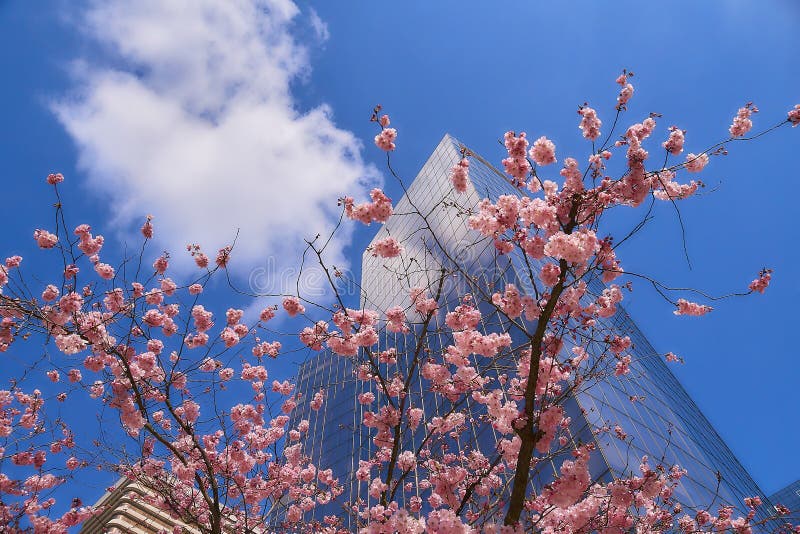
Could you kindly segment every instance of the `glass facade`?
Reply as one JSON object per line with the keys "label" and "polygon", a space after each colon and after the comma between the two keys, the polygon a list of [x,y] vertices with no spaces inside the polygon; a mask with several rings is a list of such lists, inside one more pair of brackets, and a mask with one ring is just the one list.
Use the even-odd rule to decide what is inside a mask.
{"label": "glass facade", "polygon": [[770,505],[782,505],[790,511],[789,515],[782,517],[782,520],[793,525],[800,524],[800,480],[798,480],[778,491],[769,497]]}
{"label": "glass facade", "polygon": [[[713,428],[624,309],[619,308],[608,325],[621,336],[629,335],[633,343],[631,373],[617,378],[611,372],[591,387],[577,392],[565,401],[565,411],[572,418],[572,439],[584,443],[594,440],[598,446],[591,463],[592,475],[599,481],[637,473],[642,456],[649,455],[651,465],[680,466],[688,471],[674,497],[686,511],[729,504],[746,514],[742,499],[763,493]],[[374,241],[391,235],[404,244],[405,253],[394,259],[376,258],[367,250],[362,257],[361,306],[383,312],[392,305],[409,305],[408,289],[415,286],[427,287],[434,295],[443,269],[450,274],[442,281],[441,313],[433,319],[438,322],[424,349],[434,354],[453,342],[443,325],[444,313],[454,308],[465,293],[492,292],[511,282],[530,295],[526,282],[527,259],[518,250],[499,256],[492,240],[468,228],[467,219],[482,198],[496,199],[503,194],[519,195],[521,190],[509,183],[504,174],[470,151],[470,187],[466,193],[454,193],[448,174],[467,148],[446,134],[394,208],[394,215],[379,229]],[[338,500],[316,510],[316,520],[331,514],[345,518],[346,526],[353,527],[341,506],[360,498],[369,503],[366,486],[353,478],[359,459],[367,459],[375,452],[370,430],[360,424],[364,408],[356,400],[367,386],[352,377],[358,362],[323,351],[301,365],[296,383],[305,400],[291,417],[310,421],[305,450],[322,468],[331,467],[346,487],[345,494]],[[453,446],[478,448],[490,455],[498,441],[491,426],[477,424],[482,405],[469,406],[469,398],[456,408],[469,414],[468,428]],[[424,410],[427,418],[455,408],[441,396],[428,393],[421,378],[415,374],[409,401]],[[473,356],[485,377],[499,374],[509,362]],[[554,459],[551,466],[540,466],[531,483],[538,488],[552,480],[561,459]],[[416,336],[382,333],[384,346],[408,347]],[[502,320],[490,310],[484,310],[483,332],[505,330]],[[319,412],[310,412],[307,401],[319,388],[325,388],[327,401]],[[609,433],[596,434],[595,429],[619,426],[632,438],[625,443]],[[596,294],[604,289],[600,281],[592,281],[589,289]],[[766,505],[757,516],[765,517]],[[460,272],[452,272],[455,265],[461,266]]]}

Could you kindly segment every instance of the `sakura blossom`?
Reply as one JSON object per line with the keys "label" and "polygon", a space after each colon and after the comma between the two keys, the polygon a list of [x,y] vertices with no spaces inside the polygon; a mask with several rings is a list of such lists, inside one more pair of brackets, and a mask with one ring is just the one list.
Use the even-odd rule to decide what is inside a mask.
{"label": "sakura blossom", "polygon": [[714,309],[710,306],[688,301],[684,299],[679,299],[677,302],[677,307],[678,309],[673,312],[676,315],[682,315],[701,316],[707,314]]}
{"label": "sakura blossom", "polygon": [[396,147],[395,142],[397,137],[397,133],[396,129],[392,128],[384,128],[380,133],[376,135],[374,140],[376,145],[381,149],[385,151],[394,151]]}
{"label": "sakura blossom", "polygon": [[533,144],[530,150],[530,156],[537,165],[543,166],[554,163],[556,162],[555,149],[555,144],[544,136],[540,136]]}
{"label": "sakura blossom", "polygon": [[284,309],[290,317],[294,317],[300,314],[305,313],[305,308],[300,302],[298,298],[290,296],[283,298],[282,305]]}
{"label": "sakura blossom", "polygon": [[702,171],[708,163],[709,159],[707,154],[703,153],[696,155],[692,153],[688,153],[686,159],[686,168],[688,172],[698,173]]}
{"label": "sakura blossom", "polygon": [[463,193],[467,191],[469,180],[468,174],[469,166],[469,160],[466,158],[462,158],[457,164],[452,167],[450,177],[451,182],[458,193]]}
{"label": "sakura blossom", "polygon": [[741,137],[748,133],[752,128],[753,124],[750,118],[752,114],[758,112],[758,108],[750,102],[747,105],[739,109],[736,116],[734,117],[733,122],[729,129],[731,137]]}
{"label": "sakura blossom", "polygon": [[404,250],[401,244],[393,237],[390,236],[383,239],[376,241],[372,244],[372,255],[384,258],[392,258],[400,256]]}

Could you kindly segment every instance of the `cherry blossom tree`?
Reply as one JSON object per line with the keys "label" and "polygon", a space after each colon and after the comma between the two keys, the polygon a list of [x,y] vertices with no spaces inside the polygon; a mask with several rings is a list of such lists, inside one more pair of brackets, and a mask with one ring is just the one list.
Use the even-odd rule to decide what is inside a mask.
{"label": "cherry blossom tree", "polygon": [[[46,178],[56,197],[54,226],[32,233],[49,270],[34,277],[22,273],[22,257],[9,257],[0,269],[0,351],[8,355],[43,348],[47,358],[27,362],[0,393],[0,523],[5,528],[60,533],[98,512],[77,502],[55,502],[57,488],[89,467],[111,468],[153,490],[152,503],[204,532],[340,531],[342,517],[308,521],[315,508],[338,501],[364,532],[719,532],[745,533],[777,527],[781,518],[756,516],[763,501],[755,494],[742,503],[746,515],[727,505],[685,511],[673,496],[686,472],[680,466],[664,465],[656,450],[626,477],[593,482],[589,468],[595,445],[572,434],[567,406],[572,396],[600,381],[631,373],[631,342],[611,322],[632,281],[645,281],[669,301],[678,315],[700,316],[711,312],[715,297],[693,290],[675,290],[658,281],[623,269],[617,248],[641,227],[616,238],[601,233],[603,215],[613,210],[647,210],[657,201],[674,205],[694,195],[702,183],[681,176],[699,172],[734,141],[755,139],[770,131],[800,124],[800,104],[773,126],[752,135],[754,104],[738,110],[725,140],[682,157],[687,133],[673,126],[654,142],[658,115],[633,124],[612,141],[634,90],[626,71],[620,77],[613,124],[604,137],[600,113],[587,105],[580,106],[578,126],[590,146],[588,158],[565,157],[556,182],[544,168],[557,162],[555,143],[543,136],[530,143],[525,133],[506,132],[503,167],[515,192],[469,206],[462,200],[470,189],[470,152],[451,169],[452,188],[440,203],[461,213],[474,234],[490,242],[494,266],[479,276],[438,236],[429,211],[411,208],[429,239],[425,256],[437,260],[424,268],[427,284],[409,286],[402,300],[377,308],[350,303],[336,282],[343,274],[325,261],[325,239],[309,239],[307,249],[329,280],[333,304],[312,301],[305,295],[249,295],[275,301],[250,317],[243,305],[218,308],[205,298],[213,279],[228,280],[235,303],[247,296],[226,273],[236,247],[224,247],[211,259],[198,244],[186,247],[198,270],[190,280],[174,282],[168,253],[151,253],[155,222],[148,217],[141,228],[142,248],[135,255],[105,253],[105,239],[86,224],[69,226],[58,192],[65,177],[54,173]],[[346,501],[340,476],[308,456],[309,420],[290,417],[301,401],[318,411],[326,401],[323,389],[304,400],[290,381],[270,380],[270,359],[284,357],[286,339],[297,339],[312,351],[328,351],[351,362],[365,408],[361,422],[374,447],[352,476],[366,487],[370,501]],[[73,432],[48,408],[78,397],[104,409],[96,440],[107,454],[100,458],[77,452]],[[410,238],[392,235],[374,242],[370,252],[409,278],[421,265]],[[344,197],[341,216],[368,224],[385,222],[395,213],[391,199],[377,188],[366,203]],[[386,152],[389,171],[399,134],[375,108],[376,146]],[[522,259],[523,280],[508,280],[497,267],[513,253]],[[416,382],[438,401],[439,410],[422,410],[413,394]],[[766,291],[772,272],[764,269],[739,295]],[[536,481],[555,462],[558,475],[542,485]],[[625,428],[597,429],[626,443]],[[611,163],[620,159],[620,173],[611,177]],[[498,438],[480,442],[481,429]],[[660,151],[660,162],[651,163],[651,151]],[[49,380],[48,394],[36,385]]]}

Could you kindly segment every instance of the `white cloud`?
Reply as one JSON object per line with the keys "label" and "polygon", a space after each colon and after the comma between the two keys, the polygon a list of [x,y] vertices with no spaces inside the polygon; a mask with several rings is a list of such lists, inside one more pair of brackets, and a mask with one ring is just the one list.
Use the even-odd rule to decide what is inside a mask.
{"label": "white cloud", "polygon": [[317,12],[313,8],[309,8],[309,22],[314,30],[319,40],[324,41],[328,40],[330,36],[329,31],[327,25],[319,16]]}
{"label": "white cloud", "polygon": [[[350,132],[337,128],[326,105],[300,113],[289,85],[309,72],[307,50],[293,39],[291,29],[300,10],[289,0],[140,0],[95,2],[86,15],[86,30],[117,60],[112,67],[80,69],[77,97],[55,104],[55,112],[79,148],[79,163],[93,188],[108,196],[118,229],[153,213],[159,244],[179,257],[188,242],[199,242],[210,255],[240,232],[234,257],[240,271],[265,265],[268,255],[278,259],[273,266],[279,270],[296,266],[304,239],[331,228],[339,213],[335,200],[344,194],[359,196],[378,179],[376,170],[361,160],[361,144]],[[348,235],[344,235],[330,247],[330,260],[344,266],[343,251]],[[307,17],[318,36],[324,37],[328,30],[313,10]]]}

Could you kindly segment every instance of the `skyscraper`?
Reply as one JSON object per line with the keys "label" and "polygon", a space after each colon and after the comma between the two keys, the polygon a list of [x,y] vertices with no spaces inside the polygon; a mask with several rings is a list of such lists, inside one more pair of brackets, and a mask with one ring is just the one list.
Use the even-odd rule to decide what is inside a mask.
{"label": "skyscraper", "polygon": [[800,479],[781,489],[769,497],[770,503],[775,506],[781,505],[790,511],[790,514],[780,519],[792,524],[800,524]]}
{"label": "skyscraper", "polygon": [[[608,480],[635,472],[644,455],[665,466],[679,465],[688,471],[673,497],[686,511],[729,504],[746,515],[742,499],[763,493],[667,367],[662,355],[656,351],[622,307],[609,320],[616,333],[629,336],[633,343],[631,373],[617,377],[612,373],[587,389],[576,392],[565,405],[574,439],[584,443],[595,440],[597,448],[589,467],[595,480]],[[372,243],[391,235],[404,244],[405,254],[389,260],[373,256],[368,249],[362,259],[361,306],[384,313],[390,305],[409,304],[408,289],[415,286],[435,288],[443,267],[459,264],[463,275],[448,276],[443,285],[440,306],[445,312],[454,308],[463,294],[476,284],[514,283],[526,294],[525,259],[517,249],[506,255],[497,254],[493,241],[468,228],[467,217],[483,197],[495,201],[503,194],[519,195],[521,191],[509,182],[504,174],[446,134],[395,206],[394,215],[381,227]],[[341,516],[342,502],[360,499],[371,503],[365,484],[352,478],[360,462],[375,452],[369,431],[361,423],[364,408],[356,399],[368,386],[352,377],[359,362],[324,351],[301,365],[297,379],[298,390],[307,400],[320,388],[326,388],[327,400],[321,411],[313,413],[306,402],[299,405],[292,418],[310,420],[306,452],[324,468],[331,467],[347,488],[340,501],[321,508],[316,518],[327,513]],[[438,397],[427,393],[422,379],[417,376],[409,394],[414,405],[422,407],[428,417],[448,409]],[[466,193],[455,194],[448,175],[465,151],[470,155],[470,185]],[[467,430],[467,439],[495,443],[485,427]],[[538,487],[552,480],[558,466],[554,461],[551,469],[542,469],[533,484]],[[428,341],[427,350],[440,351],[452,342],[443,334]],[[486,309],[483,327],[488,331],[502,327],[502,321]],[[384,346],[400,346],[408,341],[403,335],[385,333]],[[611,433],[595,433],[598,429],[618,426],[631,438],[622,442]],[[597,279],[589,283],[598,294],[604,288]],[[769,512],[762,508],[756,517],[763,517]]]}

